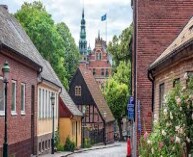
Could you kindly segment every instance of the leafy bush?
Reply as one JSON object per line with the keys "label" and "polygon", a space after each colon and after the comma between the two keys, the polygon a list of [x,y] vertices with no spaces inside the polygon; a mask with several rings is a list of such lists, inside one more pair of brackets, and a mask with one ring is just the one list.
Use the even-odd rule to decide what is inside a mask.
{"label": "leafy bush", "polygon": [[159,120],[155,114],[154,117],[154,127],[152,133],[150,134],[145,133],[143,137],[141,138],[139,151],[140,157],[181,157],[185,154],[189,154],[189,156],[193,156],[193,89],[193,78],[188,78],[185,74],[184,78],[189,84],[183,87],[179,86],[170,91],[164,99],[164,104],[160,113]]}
{"label": "leafy bush", "polygon": [[57,151],[64,151],[64,146],[62,144],[58,144],[57,147]]}
{"label": "leafy bush", "polygon": [[92,146],[90,138],[85,138],[84,141],[85,139],[84,144],[84,148],[90,148]]}
{"label": "leafy bush", "polygon": [[71,141],[69,137],[67,137],[66,142],[64,146],[64,150],[67,151],[72,151],[72,153],[75,149],[75,143],[72,141]]}

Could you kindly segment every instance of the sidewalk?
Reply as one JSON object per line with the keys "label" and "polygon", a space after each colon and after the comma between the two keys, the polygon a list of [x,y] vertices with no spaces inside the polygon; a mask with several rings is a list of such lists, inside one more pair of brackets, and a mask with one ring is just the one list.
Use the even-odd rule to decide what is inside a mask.
{"label": "sidewalk", "polygon": [[98,149],[108,148],[113,147],[119,146],[121,144],[117,143],[112,143],[114,144],[110,144],[104,145],[94,146],[90,148],[85,148],[77,150],[76,150],[73,152],[55,152],[55,154],[48,154],[42,155],[39,157],[66,157],[72,154],[76,153],[80,153],[86,151]]}

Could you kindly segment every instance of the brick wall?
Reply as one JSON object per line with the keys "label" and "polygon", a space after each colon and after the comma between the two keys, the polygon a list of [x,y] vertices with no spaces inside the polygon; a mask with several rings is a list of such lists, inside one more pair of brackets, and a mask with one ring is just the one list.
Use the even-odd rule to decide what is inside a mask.
{"label": "brick wall", "polygon": [[[159,98],[160,100],[159,92],[159,88],[160,84],[164,83],[164,94],[167,94],[173,87],[173,83],[175,79],[179,78],[180,80],[181,85],[184,86],[186,85],[186,80],[184,78],[184,74],[187,72],[193,71],[192,62],[192,58],[188,58],[187,60],[183,59],[183,61],[179,60],[176,62],[172,64],[166,68],[162,69],[162,71],[157,71],[159,72],[155,77],[155,94],[154,99],[155,97],[154,104],[155,108],[154,113],[155,114],[159,115]],[[193,52],[192,50],[191,54]]]}
{"label": "brick wall", "polygon": [[[30,156],[30,155],[32,151],[31,126],[31,86],[34,85],[35,87],[35,113],[34,124],[35,122],[34,129],[34,136],[37,136],[37,123],[35,119],[36,119],[37,115],[36,111],[37,111],[36,93],[37,77],[37,72],[16,61],[5,56],[1,53],[0,56],[0,68],[2,69],[3,63],[7,60],[9,64],[10,68],[10,77],[8,85],[8,111],[8,139],[9,151],[9,155],[14,154],[18,157],[23,157]],[[16,81],[16,109],[17,115],[11,115],[11,81],[12,79]],[[25,115],[21,115],[21,83],[26,83],[25,102]],[[0,138],[0,148],[2,148],[4,140],[4,116],[0,116],[0,133],[1,131]],[[2,76],[2,73],[0,69],[0,76]]]}
{"label": "brick wall", "polygon": [[[136,93],[136,99],[141,101],[141,114],[142,128],[146,127],[147,131],[151,132],[151,123],[152,119],[151,110],[151,103],[152,98],[151,87],[151,83],[148,79],[147,74],[147,70],[149,66],[169,45],[176,37],[184,26],[185,26],[188,21],[193,14],[192,9],[193,11],[193,0],[155,0],[134,0],[134,17],[136,17],[134,24],[136,28],[134,35],[134,47],[133,59],[135,59],[134,55],[136,55],[136,78],[133,83],[133,88],[136,81],[135,91]],[[135,61],[133,61],[133,65],[135,65]],[[145,131],[143,129],[142,133]]]}

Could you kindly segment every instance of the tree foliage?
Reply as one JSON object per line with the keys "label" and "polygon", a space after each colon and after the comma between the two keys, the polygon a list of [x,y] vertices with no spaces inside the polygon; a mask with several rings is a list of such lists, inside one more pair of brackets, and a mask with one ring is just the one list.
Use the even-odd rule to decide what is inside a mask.
{"label": "tree foliage", "polygon": [[70,80],[77,68],[79,61],[80,58],[78,49],[76,45],[75,44],[74,38],[72,36],[69,29],[65,23],[61,22],[56,25],[58,33],[60,34],[63,40],[63,44],[65,48],[66,51],[64,53],[64,57],[65,67],[67,71],[68,76],[67,77],[68,80]]}
{"label": "tree foliage", "polygon": [[112,54],[113,58],[113,59],[115,62],[115,66],[118,66],[120,61],[124,61],[128,62],[131,58],[131,49],[133,29],[133,24],[130,25],[130,26],[122,31],[121,35],[118,36],[114,35],[112,41],[109,42],[108,47],[108,52]]}
{"label": "tree foliage", "polygon": [[[48,14],[45,8],[41,2],[39,1],[33,1],[35,2],[31,3],[24,2],[20,10],[18,10],[15,14],[15,16],[21,24],[27,33],[38,50],[45,59],[49,61],[58,76],[65,87],[68,87],[68,80],[74,71],[75,68],[77,64],[76,65],[77,55],[77,50],[73,39],[67,27],[64,23],[59,24],[56,26],[50,14]],[[69,65],[70,61],[71,62],[75,63],[73,65],[71,64]],[[73,59],[70,57],[75,57],[75,59]],[[68,59],[70,58],[73,60],[72,61]]]}
{"label": "tree foliage", "polygon": [[103,92],[106,100],[114,116],[118,123],[120,135],[121,140],[122,138],[122,132],[121,123],[122,119],[126,114],[127,103],[129,94],[129,86],[130,80],[129,82],[130,74],[130,67],[129,69],[130,64],[123,61],[121,61],[119,65],[116,69],[116,71],[112,77],[107,81]]}

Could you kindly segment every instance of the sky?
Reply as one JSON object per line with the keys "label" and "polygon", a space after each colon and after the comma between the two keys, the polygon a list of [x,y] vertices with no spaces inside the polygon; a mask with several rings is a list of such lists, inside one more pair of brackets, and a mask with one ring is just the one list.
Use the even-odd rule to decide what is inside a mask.
{"label": "sky", "polygon": [[[41,0],[46,9],[48,13],[52,15],[52,17],[56,23],[61,22],[65,22],[69,28],[74,38],[77,45],[78,45],[80,33],[80,24],[82,13],[82,9],[84,5],[86,25],[87,40],[88,44],[90,43],[92,49],[95,43],[94,43],[99,31],[101,36],[105,40],[110,41],[114,35],[120,35],[123,30],[131,24],[132,20],[132,16],[131,0],[83,0],[69,0]],[[21,5],[25,2],[32,2],[35,0],[0,0],[0,3],[8,5],[9,12],[14,13],[21,8]],[[101,16],[107,13],[107,21],[101,21]],[[106,35],[106,23],[107,25],[107,38]]]}

